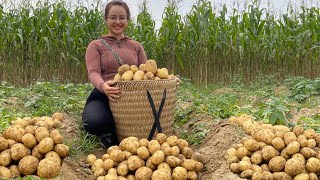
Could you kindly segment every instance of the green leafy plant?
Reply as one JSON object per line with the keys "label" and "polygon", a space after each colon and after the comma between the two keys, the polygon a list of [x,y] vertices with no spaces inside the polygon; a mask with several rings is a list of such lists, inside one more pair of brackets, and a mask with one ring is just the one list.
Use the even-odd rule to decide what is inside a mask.
{"label": "green leafy plant", "polygon": [[288,125],[286,117],[286,112],[290,111],[289,110],[286,106],[286,104],[278,98],[274,97],[271,97],[266,103],[265,101],[266,107],[262,114],[265,120],[268,120],[269,123],[273,125]]}

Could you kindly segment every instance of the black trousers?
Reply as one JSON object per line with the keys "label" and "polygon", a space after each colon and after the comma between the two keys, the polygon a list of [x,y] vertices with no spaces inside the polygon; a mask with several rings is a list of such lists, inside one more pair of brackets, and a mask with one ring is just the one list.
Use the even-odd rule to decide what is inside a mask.
{"label": "black trousers", "polygon": [[99,89],[94,88],[91,93],[87,99],[82,116],[82,118],[84,125],[84,129],[89,133],[98,136],[104,136],[108,134],[110,134],[112,140],[112,144],[117,144],[118,142],[116,137],[116,133],[115,128],[113,116],[109,105],[109,101],[106,95],[98,90]]}

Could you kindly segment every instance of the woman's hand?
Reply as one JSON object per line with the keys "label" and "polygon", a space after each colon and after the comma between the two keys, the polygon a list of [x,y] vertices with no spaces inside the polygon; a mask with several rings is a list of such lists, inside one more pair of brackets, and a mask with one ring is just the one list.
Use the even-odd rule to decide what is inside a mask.
{"label": "woman's hand", "polygon": [[108,99],[115,102],[116,100],[114,99],[119,98],[120,98],[119,93],[120,95],[120,91],[119,87],[112,87],[112,86],[114,83],[114,81],[110,80],[108,81],[106,81],[103,85],[103,90],[106,95],[107,95]]}

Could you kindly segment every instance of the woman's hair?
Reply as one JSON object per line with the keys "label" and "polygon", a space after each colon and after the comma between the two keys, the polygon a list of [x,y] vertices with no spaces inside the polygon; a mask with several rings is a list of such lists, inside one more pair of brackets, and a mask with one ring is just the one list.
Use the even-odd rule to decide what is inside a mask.
{"label": "woman's hair", "polygon": [[107,3],[106,7],[105,8],[105,12],[104,17],[106,21],[110,8],[113,6],[117,6],[115,5],[121,6],[126,10],[127,14],[127,18],[129,21],[130,17],[130,11],[128,6],[127,3],[121,0],[112,0],[111,2]]}

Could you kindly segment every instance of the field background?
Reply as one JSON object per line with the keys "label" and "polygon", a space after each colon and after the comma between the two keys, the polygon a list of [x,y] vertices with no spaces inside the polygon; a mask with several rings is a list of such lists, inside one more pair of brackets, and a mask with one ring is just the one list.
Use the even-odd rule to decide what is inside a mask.
{"label": "field background", "polygon": [[[320,50],[320,14],[319,7],[301,7],[296,9],[288,5],[287,10],[280,15],[272,10],[274,9],[259,8],[259,1],[251,1],[243,11],[239,11],[236,6],[232,9],[225,6],[220,9],[215,9],[213,4],[206,0],[202,0],[197,2],[189,13],[182,17],[178,10],[179,3],[174,1],[169,2],[163,13],[163,22],[160,28],[156,30],[154,21],[147,7],[148,1],[142,1],[140,11],[136,20],[131,22],[127,32],[128,36],[142,43],[147,53],[148,58],[157,60],[160,66],[166,67],[173,73],[189,79],[194,83],[205,85],[212,83],[228,83],[235,80],[241,80],[249,82],[261,76],[272,75],[279,80],[294,76],[301,76],[312,79],[320,76],[320,64],[319,60]],[[28,85],[33,82],[40,81],[50,81],[83,83],[88,81],[84,58],[86,47],[91,40],[96,39],[106,31],[103,21],[102,6],[99,2],[88,7],[81,5],[75,7],[63,1],[40,1],[36,3],[31,1],[24,1],[19,5],[9,6],[15,2],[6,1],[6,7],[0,5],[0,79],[17,85]]]}

